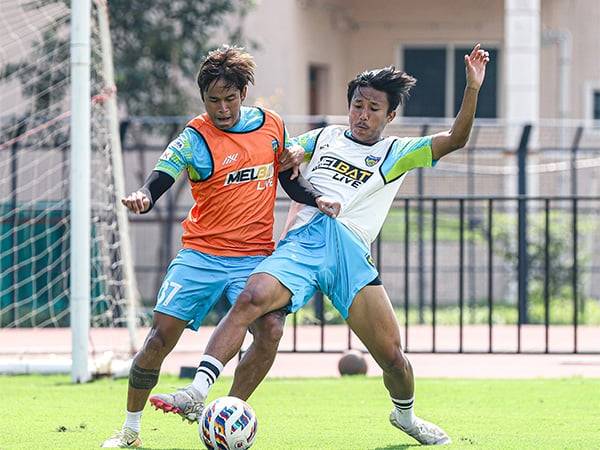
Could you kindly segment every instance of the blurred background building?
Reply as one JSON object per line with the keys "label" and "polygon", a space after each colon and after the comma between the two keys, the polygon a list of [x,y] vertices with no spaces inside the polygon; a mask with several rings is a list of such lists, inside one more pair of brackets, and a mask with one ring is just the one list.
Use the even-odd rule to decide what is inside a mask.
{"label": "blurred background building", "polygon": [[600,2],[593,0],[458,0],[450,2],[437,0],[408,1],[360,0],[260,0],[244,20],[243,29],[247,37],[258,46],[254,51],[258,65],[256,87],[252,93],[285,114],[344,114],[346,110],[345,85],[361,70],[393,64],[414,75],[420,81],[411,100],[401,113],[408,117],[453,117],[459,107],[464,83],[463,57],[477,41],[490,51],[491,62],[479,106],[478,117],[514,120],[534,120],[542,118],[600,119],[600,60],[591,56],[597,53],[600,45],[595,27],[600,20]]}

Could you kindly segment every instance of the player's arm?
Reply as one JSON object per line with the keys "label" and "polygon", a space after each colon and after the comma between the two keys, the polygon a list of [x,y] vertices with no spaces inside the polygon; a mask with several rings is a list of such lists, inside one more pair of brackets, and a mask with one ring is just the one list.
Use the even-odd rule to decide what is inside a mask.
{"label": "player's arm", "polygon": [[445,155],[465,146],[469,138],[475,116],[478,94],[485,77],[485,70],[486,66],[489,61],[489,53],[481,48],[479,43],[473,49],[470,55],[465,55],[466,76],[467,82],[461,106],[451,130],[432,135],[432,154],[434,160],[438,160]]}
{"label": "player's arm", "polygon": [[341,204],[324,196],[307,180],[302,175],[299,171],[300,163],[310,161],[315,148],[317,139],[322,129],[314,129],[295,138],[288,140],[286,131],[286,148],[295,148],[295,152],[300,151],[300,157],[296,156],[297,164],[292,168],[279,172],[279,181],[286,194],[295,202],[315,207],[325,214],[331,217],[337,217],[341,208]]}
{"label": "player's arm", "polygon": [[304,148],[289,138],[289,134],[284,124],[283,140],[284,144],[282,150],[278,156],[279,172],[287,171],[288,169],[292,169],[291,179],[293,179],[299,175],[299,166],[304,162],[305,152]]}
{"label": "player's arm", "polygon": [[292,169],[289,170],[279,173],[279,182],[286,193],[294,202],[310,206],[317,207],[320,211],[329,216],[335,218],[339,214],[341,207],[340,202],[334,200],[324,196],[307,180],[301,174],[291,180],[292,174]]}
{"label": "player's arm", "polygon": [[154,169],[148,177],[142,187],[125,197],[121,199],[122,204],[136,214],[141,214],[149,212],[155,203],[174,183],[183,170],[191,167],[192,148],[196,148],[196,151],[208,151],[205,146],[202,147],[203,142],[197,135],[197,133],[190,129],[185,129],[178,137],[169,144],[161,156]]}
{"label": "player's arm", "polygon": [[143,186],[136,191],[121,199],[123,205],[136,214],[141,214],[149,212],[157,200],[172,186],[175,181],[173,177],[164,172],[157,170],[153,170],[146,180]]}

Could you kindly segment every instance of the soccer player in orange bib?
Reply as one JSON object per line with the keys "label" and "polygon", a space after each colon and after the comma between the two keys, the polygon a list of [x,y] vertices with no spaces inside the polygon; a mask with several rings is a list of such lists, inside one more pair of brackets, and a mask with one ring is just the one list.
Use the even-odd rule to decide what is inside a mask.
{"label": "soccer player in orange bib", "polygon": [[[221,297],[233,303],[240,294],[249,275],[274,249],[273,235],[274,207],[278,177],[284,189],[293,200],[316,207],[331,215],[335,214],[340,204],[324,198],[301,176],[292,180],[293,167],[299,165],[304,156],[304,149],[290,150],[286,147],[287,135],[282,119],[274,112],[264,109],[242,106],[249,83],[253,83],[255,65],[251,56],[240,48],[224,46],[210,53],[201,66],[197,80],[206,112],[190,121],[185,129],[166,149],[142,188],[123,199],[122,203],[134,213],[147,213],[156,201],[186,169],[195,203],[183,223],[182,248],[171,263],[157,297],[153,325],[140,351],[136,354],[130,371],[126,417],[122,429],[103,443],[103,447],[139,447],[142,411],[152,389],[157,383],[162,362],[174,347],[186,327],[197,330],[208,312]],[[254,341],[237,368],[230,395],[246,400],[267,373],[273,362],[283,330],[285,310],[278,310],[258,319],[252,326]],[[149,399],[155,407],[178,414],[191,422],[198,421],[204,402],[191,384],[173,394],[158,394]],[[198,374],[210,375],[215,367],[223,369],[217,359],[207,359],[198,367]]]}

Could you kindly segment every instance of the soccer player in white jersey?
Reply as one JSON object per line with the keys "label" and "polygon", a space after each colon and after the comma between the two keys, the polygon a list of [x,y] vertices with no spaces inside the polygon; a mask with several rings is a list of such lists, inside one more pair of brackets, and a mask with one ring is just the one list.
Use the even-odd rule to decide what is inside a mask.
{"label": "soccer player in white jersey", "polygon": [[330,126],[298,137],[297,142],[305,148],[309,160],[302,170],[303,175],[334,204],[338,201],[342,208],[336,218],[326,216],[313,207],[303,206],[291,228],[274,253],[257,266],[235,304],[213,333],[202,360],[212,371],[210,376],[200,371],[192,383],[204,398],[225,364],[239,351],[248,327],[263,314],[288,305],[293,312],[303,306],[318,289],[325,293],[383,370],[383,379],[392,401],[391,423],[423,444],[446,444],[452,441],[440,427],[414,416],[414,380],[412,368],[401,347],[399,326],[389,299],[382,285],[369,253],[369,246],[379,232],[394,198],[407,172],[416,167],[431,167],[443,156],[464,146],[468,140],[475,115],[478,94],[484,78],[490,55],[477,44],[470,54],[465,56],[467,82],[461,108],[451,129],[431,136],[415,138],[381,137],[386,125],[394,119],[397,106],[405,99],[416,80],[408,75],[391,67],[363,72],[348,84],[349,127]]}

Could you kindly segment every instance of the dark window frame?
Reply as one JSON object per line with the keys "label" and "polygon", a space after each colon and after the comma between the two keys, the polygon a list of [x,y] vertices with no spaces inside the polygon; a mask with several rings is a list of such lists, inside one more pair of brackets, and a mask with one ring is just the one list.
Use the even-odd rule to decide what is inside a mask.
{"label": "dark window frame", "polygon": [[[450,42],[448,43],[419,43],[402,45],[398,47],[398,65],[402,70],[406,70],[406,52],[417,50],[445,50],[446,56],[443,103],[444,103],[444,116],[431,116],[434,117],[455,117],[456,113],[456,105],[460,105],[463,93],[462,89],[458,89],[456,85],[456,79],[458,70],[462,70],[457,67],[457,51],[464,51],[469,48],[467,44],[463,42]],[[488,118],[493,119],[500,118],[502,113],[501,109],[502,75],[502,62],[503,50],[500,42],[482,44],[484,48],[495,51],[495,72],[493,76],[495,84],[495,97],[491,101],[491,105],[488,103],[481,115],[477,114],[478,118]],[[399,108],[399,115],[406,117],[419,117],[413,114],[406,115],[406,107]],[[489,83],[481,89],[493,89],[489,82],[491,73],[489,70],[486,78]],[[408,105],[415,98],[409,98]]]}

